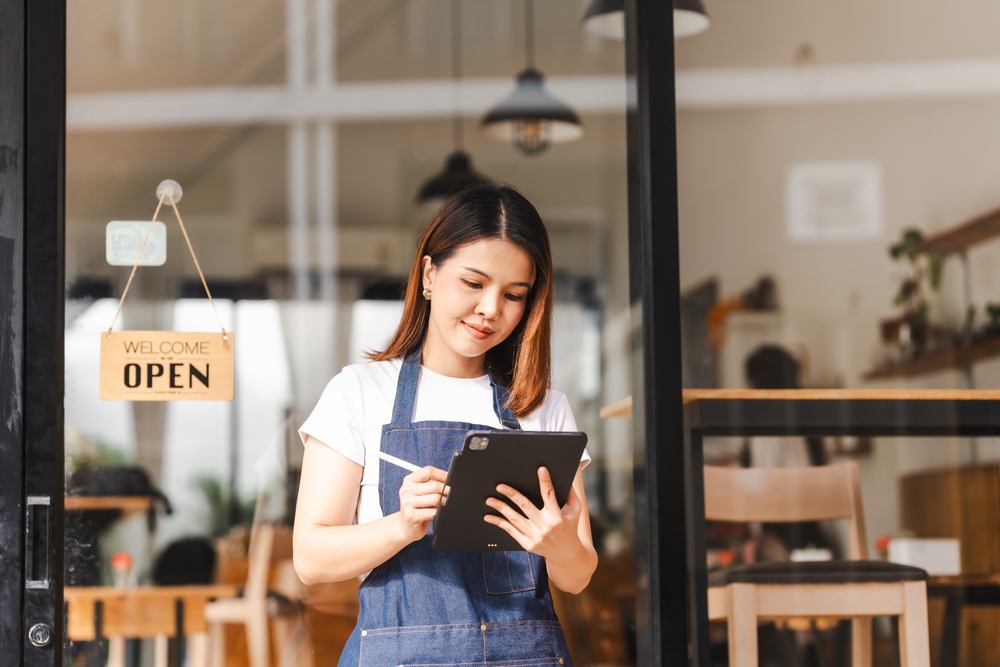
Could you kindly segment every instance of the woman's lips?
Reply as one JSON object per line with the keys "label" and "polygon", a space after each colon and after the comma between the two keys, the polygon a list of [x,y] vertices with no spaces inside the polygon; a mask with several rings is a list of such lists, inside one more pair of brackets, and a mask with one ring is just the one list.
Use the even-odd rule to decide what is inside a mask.
{"label": "woman's lips", "polygon": [[484,340],[491,335],[494,331],[490,329],[476,327],[467,323],[463,322],[463,324],[470,335],[478,340]]}

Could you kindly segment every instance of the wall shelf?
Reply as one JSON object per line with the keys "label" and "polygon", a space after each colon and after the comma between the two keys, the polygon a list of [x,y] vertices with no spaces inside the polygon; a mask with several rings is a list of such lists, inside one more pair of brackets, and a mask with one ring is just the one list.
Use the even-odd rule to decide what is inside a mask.
{"label": "wall shelf", "polygon": [[927,237],[915,248],[919,251],[931,253],[941,256],[963,252],[972,246],[989,240],[1000,235],[1000,207],[982,214],[966,222],[957,225]]}
{"label": "wall shelf", "polygon": [[979,361],[1000,355],[1000,336],[994,336],[970,344],[951,347],[922,354],[910,360],[874,369],[865,374],[864,379],[871,380],[919,376],[947,370],[958,370],[966,368]]}
{"label": "wall shelf", "polygon": [[[909,360],[873,369],[863,376],[865,380],[873,380],[914,377],[949,370],[967,369],[977,362],[1000,355],[1000,336],[992,336],[979,341],[924,353]],[[966,275],[965,284],[965,298],[967,307],[972,305],[968,262],[965,254],[968,248],[1000,236],[1000,207],[981,214],[969,220],[929,236],[916,246],[916,250],[943,257],[953,254],[961,254]]]}

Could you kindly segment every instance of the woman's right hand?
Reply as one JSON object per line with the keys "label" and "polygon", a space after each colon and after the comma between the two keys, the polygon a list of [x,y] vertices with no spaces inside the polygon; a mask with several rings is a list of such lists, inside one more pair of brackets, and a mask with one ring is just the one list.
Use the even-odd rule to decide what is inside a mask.
{"label": "woman's right hand", "polygon": [[399,491],[400,509],[397,515],[403,536],[410,542],[417,541],[425,536],[441,500],[447,475],[446,471],[431,466],[427,466],[406,476]]}

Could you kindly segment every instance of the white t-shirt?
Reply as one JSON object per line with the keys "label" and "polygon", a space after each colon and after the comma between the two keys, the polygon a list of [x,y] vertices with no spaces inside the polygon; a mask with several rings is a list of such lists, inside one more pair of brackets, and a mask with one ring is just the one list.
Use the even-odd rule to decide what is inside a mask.
{"label": "white t-shirt", "polygon": [[[309,435],[330,447],[348,459],[364,467],[356,520],[360,525],[383,517],[378,494],[379,471],[378,456],[383,425],[390,423],[402,359],[396,358],[391,360],[348,365],[329,382],[313,411],[298,431],[302,441]],[[421,366],[412,421],[457,421],[502,428],[493,408],[493,391],[488,376],[468,379],[443,376]],[[543,404],[532,413],[518,420],[524,431],[577,431],[576,423],[565,394],[555,389],[550,389]],[[591,460],[586,450],[581,460],[586,463]]]}

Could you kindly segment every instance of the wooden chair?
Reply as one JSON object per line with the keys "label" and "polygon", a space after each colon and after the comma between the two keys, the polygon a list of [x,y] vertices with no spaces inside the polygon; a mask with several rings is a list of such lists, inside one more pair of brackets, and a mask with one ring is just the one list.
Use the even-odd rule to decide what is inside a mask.
{"label": "wooden chair", "polygon": [[872,662],[872,616],[899,616],[899,648],[902,667],[930,667],[925,572],[920,569],[868,559],[858,468],[853,463],[803,468],[751,469],[706,466],[704,472],[706,519],[737,522],[793,522],[847,519],[849,523],[849,561],[760,563],[740,566],[709,575],[708,608],[710,620],[727,620],[730,667],[756,667],[758,659],[757,628],[760,619],[817,618],[852,619],[852,662],[855,667],[870,667]]}
{"label": "wooden chair", "polygon": [[[207,605],[204,614],[209,626],[208,642],[203,652],[210,667],[222,667],[226,665],[224,625],[233,623],[245,625],[249,667],[267,667],[271,666],[270,618],[273,614],[269,608],[268,595],[272,561],[289,560],[291,555],[291,540],[289,531],[277,531],[272,524],[260,524],[251,536],[248,557],[248,571],[242,597],[218,600]],[[279,632],[279,639],[283,639],[287,632],[283,626]],[[283,594],[290,595],[293,591],[283,590]]]}

